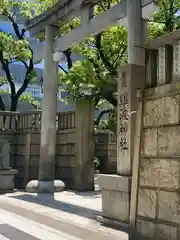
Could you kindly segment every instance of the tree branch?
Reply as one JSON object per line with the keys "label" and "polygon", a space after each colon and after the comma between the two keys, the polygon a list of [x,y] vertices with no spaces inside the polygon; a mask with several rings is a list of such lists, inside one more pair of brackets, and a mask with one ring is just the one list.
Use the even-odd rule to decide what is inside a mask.
{"label": "tree branch", "polygon": [[67,72],[60,64],[58,65],[61,70],[65,73],[68,74],[68,70]]}
{"label": "tree branch", "polygon": [[97,79],[102,80],[101,71],[99,66],[98,63],[95,62],[92,58],[88,58],[89,61],[93,64],[97,78]]}
{"label": "tree branch", "polygon": [[68,49],[63,52],[66,57],[67,61],[68,69],[70,70],[72,67],[72,61],[71,56],[72,52],[71,49]]}
{"label": "tree branch", "polygon": [[16,35],[19,40],[22,40],[25,32],[25,29],[22,29],[21,33],[19,30],[19,28],[17,22],[15,20],[15,15],[10,13],[6,11],[4,11],[4,15],[6,15],[11,23],[12,23],[13,27],[14,30]]}
{"label": "tree branch", "polygon": [[[21,95],[26,89],[29,83],[30,79],[29,75],[30,75],[32,70],[34,69],[33,58],[33,57],[30,59],[30,62],[27,70],[26,73],[24,81],[21,87],[17,92],[17,93],[16,95],[18,99]],[[33,53],[31,49],[32,55],[34,54]]]}
{"label": "tree branch", "polygon": [[21,60],[21,61],[24,65],[26,68],[27,70],[28,68],[28,63],[27,65],[26,61]]}
{"label": "tree branch", "polygon": [[13,82],[9,67],[9,63],[5,60],[4,59],[2,50],[0,50],[0,59],[2,66],[3,69],[6,75],[7,80],[9,83],[11,90],[11,96],[14,97],[16,93],[15,86],[14,82]]}
{"label": "tree branch", "polygon": [[99,123],[104,114],[106,114],[110,112],[111,110],[112,109],[107,109],[102,111],[101,111],[97,118],[97,120],[95,120],[95,125],[99,125]]}
{"label": "tree branch", "polygon": [[122,58],[127,49],[127,47],[124,47],[121,52],[117,57],[113,63],[113,68],[116,69],[117,69],[118,65],[117,67],[117,63],[118,59]]}
{"label": "tree branch", "polygon": [[[31,53],[31,59],[29,61],[29,65],[23,60],[20,61],[23,63],[27,70],[26,73],[23,84],[22,84],[21,88],[17,91],[16,98],[18,99],[21,95],[26,89],[28,85],[30,80],[29,76],[31,72],[34,68],[33,59],[33,51],[30,46],[29,44],[29,47],[28,47]],[[20,33],[18,25],[14,18],[14,17],[9,14],[7,15],[10,21],[11,21],[16,35],[19,40],[23,40],[24,38],[25,29],[22,29],[22,30]]]}
{"label": "tree branch", "polygon": [[3,101],[1,95],[0,98],[0,109],[1,111],[5,111],[6,109],[5,110],[5,105]]}
{"label": "tree branch", "polygon": [[95,37],[96,43],[96,47],[98,51],[102,61],[104,65],[107,69],[108,71],[114,75],[117,75],[117,70],[116,72],[113,68],[113,66],[108,60],[105,56],[104,52],[101,45],[101,40],[102,34],[100,33],[101,34],[97,34]]}
{"label": "tree branch", "polygon": [[117,106],[117,99],[113,96],[112,91],[110,92],[101,90],[101,94],[102,98],[106,99],[107,101],[115,107]]}

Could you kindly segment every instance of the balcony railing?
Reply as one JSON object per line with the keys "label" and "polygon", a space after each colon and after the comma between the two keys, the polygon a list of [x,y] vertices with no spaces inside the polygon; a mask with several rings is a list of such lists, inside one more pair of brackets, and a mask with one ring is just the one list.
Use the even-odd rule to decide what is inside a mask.
{"label": "balcony railing", "polygon": [[[0,111],[0,131],[12,132],[19,131],[40,131],[41,129],[41,120],[42,112],[40,111],[31,111],[26,113],[12,112],[7,112]],[[65,112],[61,113],[57,113],[56,122],[56,127],[57,131],[62,130],[75,128],[75,112]]]}

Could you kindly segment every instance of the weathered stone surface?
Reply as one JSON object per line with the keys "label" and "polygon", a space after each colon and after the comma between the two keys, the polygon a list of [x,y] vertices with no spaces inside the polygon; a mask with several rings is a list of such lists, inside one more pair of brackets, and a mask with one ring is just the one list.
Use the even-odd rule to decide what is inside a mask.
{"label": "weathered stone surface", "polygon": [[76,163],[76,159],[75,156],[56,156],[56,166],[59,167],[74,167]]}
{"label": "weathered stone surface", "polygon": [[30,159],[30,163],[29,161],[30,167],[38,167],[39,165],[39,156],[31,156]]}
{"label": "weathered stone surface", "polygon": [[159,214],[158,219],[161,219],[175,223],[176,223],[180,224],[180,193],[176,192],[169,192],[161,191],[159,195]]}
{"label": "weathered stone surface", "polygon": [[179,189],[180,187],[180,162],[179,160],[169,159],[152,159],[148,158],[150,159],[141,159],[140,166],[140,185],[143,186],[158,187]]}
{"label": "weathered stone surface", "polygon": [[150,100],[145,102],[144,111],[144,118],[143,120],[144,126],[153,126],[153,127],[162,125],[179,123],[179,117],[180,109],[179,107],[180,99],[179,95],[175,95],[177,96],[166,97],[154,100]]}
{"label": "weathered stone surface", "polygon": [[144,94],[145,98],[149,98],[147,97],[154,98],[163,97],[167,94],[172,93],[175,87],[174,85],[170,84],[163,84],[165,85],[156,86],[158,87],[148,88],[144,90]]}
{"label": "weathered stone surface", "polygon": [[55,172],[56,178],[59,179],[73,179],[73,172],[74,174],[73,169],[72,167],[63,167],[57,168],[56,166]]}
{"label": "weathered stone surface", "polygon": [[146,221],[141,219],[137,219],[136,224],[136,226],[137,232],[141,234],[142,236],[152,238],[152,240],[155,236],[155,223],[154,223],[150,221]]}
{"label": "weathered stone surface", "polygon": [[13,167],[15,164],[16,168],[20,168],[24,166],[24,156],[15,156],[11,155],[13,162]]}
{"label": "weathered stone surface", "polygon": [[40,144],[40,133],[32,133],[31,136],[31,143],[34,144]]}
{"label": "weathered stone surface", "polygon": [[148,217],[155,219],[156,211],[156,192],[155,190],[145,189],[139,189],[138,200],[138,214],[139,216]]}
{"label": "weathered stone surface", "polygon": [[167,55],[166,46],[163,46],[159,48],[158,51],[158,58],[159,56],[158,63],[159,63],[158,66],[158,85],[162,85],[166,83],[166,70],[167,72],[166,65],[166,61]]}
{"label": "weathered stone surface", "polygon": [[61,132],[57,134],[57,136],[56,143],[59,144],[74,143],[76,142],[75,133],[76,132],[71,129],[70,129],[65,131],[67,132],[65,133],[66,132],[62,133]]}
{"label": "weathered stone surface", "polygon": [[75,150],[76,152],[76,149],[75,144],[70,144],[70,143],[68,144],[62,144],[56,145],[56,154],[61,155],[65,155],[72,156],[76,154]]}
{"label": "weathered stone surface", "polygon": [[[28,180],[26,181],[30,180],[33,180],[38,179],[38,169],[39,171],[38,167],[31,167],[29,170],[28,176]],[[26,183],[27,185],[27,182]]]}
{"label": "weathered stone surface", "polygon": [[129,219],[130,200],[131,182],[131,177],[115,175],[100,174],[99,177],[98,181],[99,185],[102,190],[102,216],[108,218],[119,221],[123,222],[128,223]]}
{"label": "weathered stone surface", "polygon": [[173,81],[180,81],[180,40],[176,42],[173,45]]}
{"label": "weathered stone surface", "polygon": [[157,224],[156,231],[156,239],[161,240],[178,240],[178,234],[177,236],[178,232],[177,234],[178,230],[177,227],[169,226],[162,224]]}
{"label": "weathered stone surface", "polygon": [[180,127],[178,126],[176,127],[166,127],[158,129],[158,155],[163,156],[176,156],[180,155]]}
{"label": "weathered stone surface", "polygon": [[100,174],[99,177],[98,182],[101,189],[117,191],[126,192],[130,192],[131,190],[131,177],[125,176],[114,175]]}
{"label": "weathered stone surface", "polygon": [[10,151],[11,156],[12,155],[16,155],[17,153],[17,146],[13,144],[11,144]]}
{"label": "weathered stone surface", "polygon": [[158,85],[162,85],[170,82],[172,77],[171,75],[172,73],[172,65],[173,53],[173,49],[171,45],[166,45],[166,44],[162,46],[158,49],[158,76],[157,83]]}
{"label": "weathered stone surface", "polygon": [[154,223],[150,221],[139,219],[137,219],[136,224],[136,229],[138,234],[138,238],[136,239],[140,240],[138,239],[142,237],[145,237],[141,239],[154,239],[154,238],[158,240],[178,240],[178,231],[177,227],[165,225],[163,224]]}
{"label": "weathered stone surface", "polygon": [[40,154],[40,145],[31,145],[30,151],[32,156],[39,156]]}
{"label": "weathered stone surface", "polygon": [[144,130],[143,134],[142,147],[141,155],[146,156],[156,156],[157,154],[157,129],[146,129],[148,130]]}
{"label": "weathered stone surface", "polygon": [[24,133],[21,133],[17,134],[13,140],[13,144],[18,145],[25,144],[26,134]]}
{"label": "weathered stone surface", "polygon": [[17,171],[15,170],[1,170],[0,173],[0,193],[1,193],[5,194],[3,193],[13,192],[14,190],[14,177],[17,173]]}
{"label": "weathered stone surface", "polygon": [[10,149],[14,151],[11,152],[11,154],[22,155],[24,156],[26,152],[26,145],[25,144],[23,145],[14,146],[14,147]]}
{"label": "weathered stone surface", "polygon": [[102,215],[105,217],[120,221],[124,222],[128,222],[129,220],[129,215],[130,197],[130,193],[117,191],[107,190],[103,190],[102,193]]}
{"label": "weathered stone surface", "polygon": [[[77,156],[76,157],[76,162],[73,175],[74,189],[78,191],[93,191],[94,189],[94,103],[92,100],[82,99],[76,102],[76,106],[75,123],[76,127],[75,131],[76,137],[76,144],[72,145],[72,153]],[[65,152],[66,154],[67,156],[67,152]]]}

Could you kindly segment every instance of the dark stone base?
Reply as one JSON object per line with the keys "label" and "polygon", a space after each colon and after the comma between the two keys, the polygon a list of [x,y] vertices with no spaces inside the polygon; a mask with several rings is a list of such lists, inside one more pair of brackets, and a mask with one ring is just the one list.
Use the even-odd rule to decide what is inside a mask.
{"label": "dark stone base", "polygon": [[49,181],[43,181],[33,180],[29,182],[26,187],[26,192],[33,193],[49,193],[60,192],[64,190],[65,189],[65,185],[63,181],[59,180]]}
{"label": "dark stone base", "polygon": [[12,170],[12,169],[10,170],[0,170],[0,194],[11,193],[14,191],[14,177],[17,173],[17,170]]}
{"label": "dark stone base", "polygon": [[98,222],[104,225],[111,226],[111,227],[118,228],[118,229],[121,228],[127,229],[129,228],[129,224],[127,223],[126,223],[116,220],[101,216],[97,216],[96,218],[97,222]]}

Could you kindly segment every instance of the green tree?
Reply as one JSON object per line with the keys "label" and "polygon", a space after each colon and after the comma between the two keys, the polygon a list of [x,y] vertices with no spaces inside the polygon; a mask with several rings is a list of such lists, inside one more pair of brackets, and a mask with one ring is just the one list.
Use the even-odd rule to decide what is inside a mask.
{"label": "green tree", "polygon": [[[4,72],[4,77],[0,77],[0,84],[1,86],[6,83],[8,83],[10,87],[10,92],[11,102],[10,111],[16,111],[17,107],[18,101],[22,96],[26,89],[29,83],[36,78],[36,73],[34,69],[33,58],[33,52],[28,41],[25,36],[25,29],[20,29],[16,21],[16,14],[20,13],[23,16],[27,16],[30,12],[30,6],[25,2],[10,0],[0,0],[0,15],[11,23],[15,34],[13,37],[11,34],[0,32],[0,64]],[[21,86],[17,91],[15,84],[15,80],[11,72],[10,68],[10,64],[14,62],[21,62],[26,69],[26,73],[23,82]],[[0,110],[6,110],[5,105],[0,95]]]}
{"label": "green tree", "polygon": [[[69,71],[67,71],[61,67],[62,71],[60,73],[60,85],[65,86],[71,97],[68,97],[68,101],[74,101],[80,98],[94,98],[97,108],[100,108],[106,103],[107,108],[100,113],[95,124],[99,124],[99,122],[104,113],[109,113],[108,127],[116,131],[115,129],[116,115],[117,97],[116,96],[117,86],[118,66],[126,62],[127,58],[127,33],[126,29],[119,25],[111,27],[94,37],[89,38],[80,44],[76,45],[71,49],[67,49],[64,53],[67,59]],[[179,16],[176,14],[180,8],[180,0],[158,0],[159,10],[153,15],[149,25],[149,37],[153,38],[180,27],[179,21],[180,22]],[[113,0],[105,0],[99,1],[94,14],[108,10],[111,6],[117,2]],[[63,26],[60,30],[61,34],[72,29],[79,24],[79,19],[77,18]],[[55,2],[51,0],[42,0],[41,3],[37,9],[37,14],[42,11],[53,5]],[[84,58],[85,60],[72,63],[72,52],[76,53]],[[102,127],[107,127],[104,123]],[[37,0],[36,3],[40,1]]]}
{"label": "green tree", "polygon": [[[74,101],[79,98],[93,98],[95,101],[95,107],[101,111],[95,122],[96,125],[99,125],[100,121],[104,114],[109,113],[108,125],[113,131],[115,128],[112,124],[112,119],[114,119],[115,114],[114,114],[117,104],[117,88],[118,66],[127,62],[127,31],[124,27],[119,25],[114,26],[110,27],[105,31],[93,37],[89,38],[85,41],[75,46],[71,49],[69,51],[77,54],[84,57],[84,61],[78,61],[70,66],[68,64],[69,70],[68,74],[65,71],[60,73],[60,80],[62,85],[67,87],[67,91],[72,94],[71,95]],[[100,3],[95,10],[95,14],[107,10],[116,2],[112,1],[105,1]],[[68,62],[72,62],[70,60],[71,56],[66,55]],[[104,128],[107,127],[105,123],[100,125]],[[102,111],[99,109],[103,109]]]}
{"label": "green tree", "polygon": [[[99,124],[99,121],[103,114],[108,112],[110,113],[108,123],[108,127],[116,131],[114,121],[116,122],[116,108],[117,104],[116,95],[116,88],[118,66],[126,61],[127,51],[126,53],[127,41],[127,32],[123,27],[118,25],[107,29],[106,31],[96,36],[85,41],[77,46],[73,47],[73,51],[80,55],[84,56],[85,60],[82,62],[76,62],[71,68],[68,74],[64,73],[60,78],[63,84],[67,85],[67,90],[72,94],[75,99],[82,97],[83,93],[87,93],[91,96],[95,96],[96,102],[100,108],[101,106],[100,102],[109,102],[113,108],[106,109],[102,111],[97,119],[96,123]],[[178,12],[180,8],[180,0],[159,0],[158,3],[159,9],[154,14],[149,24],[149,37],[154,38],[164,34],[180,27],[180,16]],[[114,2],[111,1],[110,5],[108,1],[103,1],[98,6],[98,10],[103,11],[107,10]]]}
{"label": "green tree", "polygon": [[180,0],[158,0],[157,5],[158,3],[159,8],[153,15],[152,20],[151,18],[149,26],[150,29],[149,34],[150,32],[150,37],[153,38],[158,37],[166,33],[171,32],[176,29],[179,29],[180,27]]}

